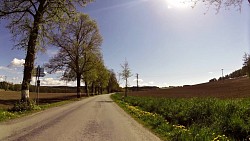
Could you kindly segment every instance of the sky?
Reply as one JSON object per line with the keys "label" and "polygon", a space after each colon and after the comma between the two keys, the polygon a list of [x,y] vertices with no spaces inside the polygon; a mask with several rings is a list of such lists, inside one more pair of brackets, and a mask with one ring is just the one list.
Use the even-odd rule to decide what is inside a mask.
{"label": "sky", "polygon": [[[244,53],[250,53],[250,7],[246,0],[243,3],[241,11],[233,7],[228,10],[222,9],[217,13],[213,6],[208,10],[204,4],[198,4],[193,9],[189,3],[182,3],[178,0],[97,0],[83,8],[77,8],[82,12],[89,14],[91,18],[97,22],[103,39],[103,42],[101,47],[105,64],[109,69],[113,69],[117,74],[122,71],[121,65],[127,60],[133,76],[129,78],[129,86],[136,86],[136,74],[139,73],[139,86],[157,86],[161,87],[190,85],[208,82],[211,78],[219,78],[222,74],[222,68],[224,75],[228,74],[242,67],[243,61],[242,61]],[[6,80],[13,83],[21,83],[22,80],[23,64],[25,57],[25,52],[21,50],[12,49],[14,44],[11,39],[11,35],[5,27],[8,22],[1,20],[0,25],[0,81]],[[61,73],[56,74],[47,74],[41,80],[41,85],[66,85],[66,82],[59,81]],[[48,47],[46,53],[38,53],[36,58],[35,65],[42,65],[48,62],[49,58],[56,54],[57,49]],[[124,81],[117,77],[121,86],[124,86]],[[76,82],[69,82],[67,85],[74,86]]]}

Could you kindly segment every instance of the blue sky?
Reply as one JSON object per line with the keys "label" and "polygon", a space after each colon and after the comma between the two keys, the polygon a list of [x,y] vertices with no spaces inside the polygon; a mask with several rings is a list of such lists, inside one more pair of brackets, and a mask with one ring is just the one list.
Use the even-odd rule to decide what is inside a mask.
{"label": "blue sky", "polygon": [[[228,10],[221,9],[218,15],[212,7],[207,13],[206,7],[202,4],[198,4],[193,10],[188,4],[176,4],[176,1],[170,0],[97,0],[86,7],[78,9],[88,14],[97,22],[104,40],[101,46],[105,63],[108,68],[113,69],[117,73],[121,71],[121,64],[127,59],[133,75],[129,80],[131,86],[135,85],[135,73],[139,74],[140,81],[139,85],[173,86],[202,83],[214,78],[221,77],[221,69],[224,69],[224,74],[227,74],[242,67],[242,59],[245,52],[250,54],[250,7],[246,0],[240,13],[237,9],[232,8]],[[8,30],[4,27],[7,22],[1,21],[0,26],[0,80],[7,76],[7,80],[16,83],[20,83],[22,79],[22,67],[18,67],[20,63],[25,57],[25,52],[18,50],[11,50],[13,43]],[[56,49],[48,47],[47,53],[43,54],[39,53],[36,60],[36,65],[41,65],[47,62],[49,58],[56,53]],[[52,75],[48,75],[40,82],[45,85],[64,85],[66,82],[60,82],[58,76]],[[119,84],[124,85],[121,79]],[[69,84],[74,86],[74,83]]]}

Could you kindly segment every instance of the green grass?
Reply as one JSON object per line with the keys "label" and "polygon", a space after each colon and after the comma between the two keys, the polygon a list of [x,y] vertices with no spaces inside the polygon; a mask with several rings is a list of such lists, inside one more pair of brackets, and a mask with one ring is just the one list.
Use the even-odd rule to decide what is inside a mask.
{"label": "green grass", "polygon": [[149,127],[164,140],[170,140],[174,141],[185,140],[204,141],[219,140],[241,140],[248,139],[250,134],[250,99],[231,99],[201,98],[182,99],[174,98],[157,98],[128,96],[127,98],[123,99],[121,94],[116,94],[111,96],[118,104],[134,117],[139,120],[145,125]]}
{"label": "green grass", "polygon": [[76,101],[80,100],[78,99],[74,98],[76,99],[66,100],[62,101],[49,104],[39,105],[40,106],[34,105],[36,106],[32,109],[34,110],[29,110],[19,111],[11,112],[10,110],[4,109],[0,109],[0,122],[2,122],[17,118],[29,115],[33,113],[45,110],[53,107],[57,107],[65,104],[71,103],[75,101]]}

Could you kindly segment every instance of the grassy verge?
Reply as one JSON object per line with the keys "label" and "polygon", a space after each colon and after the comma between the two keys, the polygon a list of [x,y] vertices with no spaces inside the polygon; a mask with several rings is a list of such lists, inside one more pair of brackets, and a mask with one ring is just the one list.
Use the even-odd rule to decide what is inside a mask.
{"label": "grassy verge", "polygon": [[129,96],[122,100],[122,95],[116,94],[111,96],[113,100],[117,102],[119,106],[129,113],[135,118],[151,129],[154,132],[160,136],[163,140],[180,141],[207,141],[218,140],[222,141],[233,140],[249,140],[250,130],[250,99],[244,99],[224,100],[213,98],[195,98],[187,99],[161,98],[139,97],[133,97]]}
{"label": "grassy verge", "polygon": [[0,109],[0,122],[8,121],[8,120],[17,118],[32,114],[33,113],[45,110],[53,107],[57,107],[65,104],[71,103],[75,101],[77,101],[80,99],[75,99],[77,98],[73,99],[67,100],[62,101],[49,104],[39,105],[38,107],[36,104],[32,110],[26,110],[11,112],[10,110],[4,109]]}

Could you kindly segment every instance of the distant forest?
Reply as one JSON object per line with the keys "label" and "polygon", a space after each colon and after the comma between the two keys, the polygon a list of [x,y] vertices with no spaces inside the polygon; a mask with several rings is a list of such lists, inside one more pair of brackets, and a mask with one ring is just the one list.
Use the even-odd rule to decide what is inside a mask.
{"label": "distant forest", "polygon": [[[58,86],[40,86],[39,88],[39,92],[44,93],[74,93],[76,92],[76,88],[74,87]],[[16,84],[10,83],[3,81],[4,82],[0,82],[0,89],[4,89],[6,91],[21,91],[21,84]],[[36,92],[36,86],[32,85],[30,85],[30,92]],[[81,88],[84,89],[84,87]]]}
{"label": "distant forest", "polygon": [[[77,91],[76,87],[62,86],[40,86],[39,88],[39,92],[44,93],[76,93]],[[21,84],[16,84],[10,83],[3,81],[4,82],[0,82],[0,89],[2,89],[6,91],[21,91]],[[110,92],[120,91],[122,90],[118,87],[112,88],[111,89],[108,85],[107,88],[102,90],[102,92],[101,91],[100,89],[94,89],[90,88],[90,93],[106,93],[109,91]],[[36,86],[32,85],[30,85],[30,92],[36,92],[37,90]],[[86,93],[85,90],[85,86],[81,86],[81,93]]]}

